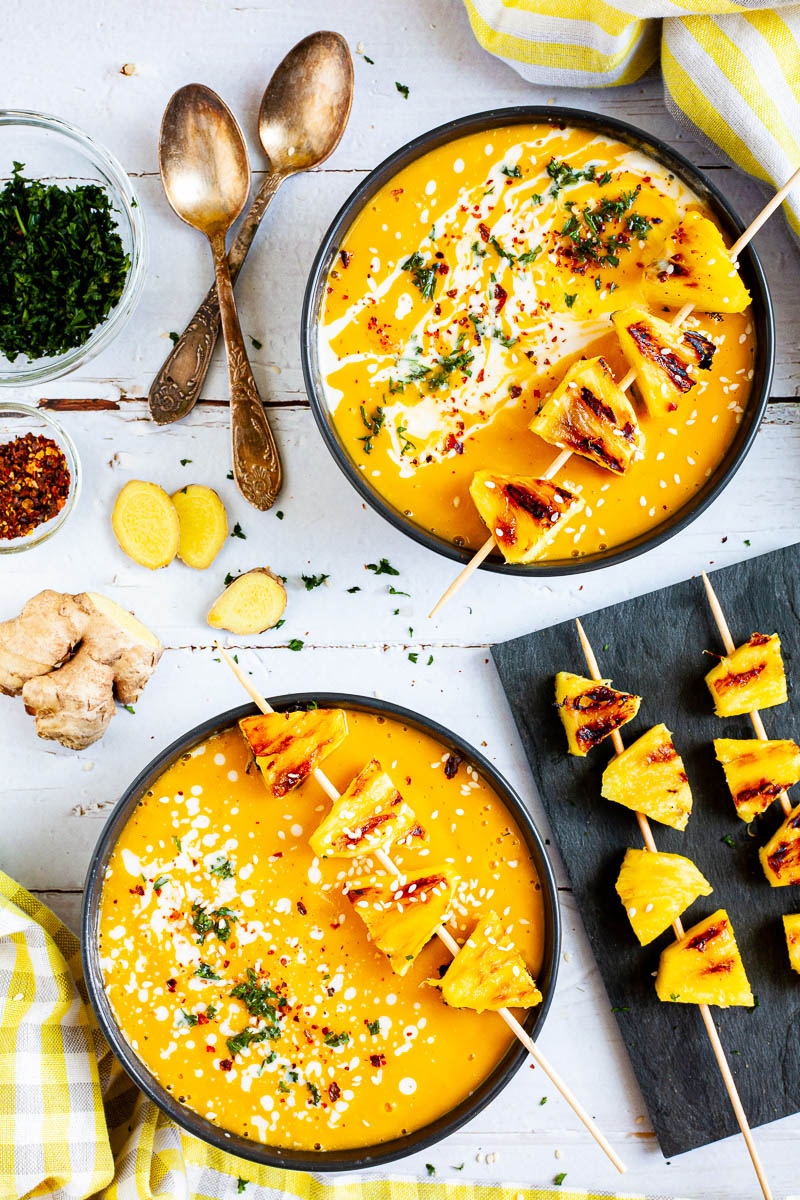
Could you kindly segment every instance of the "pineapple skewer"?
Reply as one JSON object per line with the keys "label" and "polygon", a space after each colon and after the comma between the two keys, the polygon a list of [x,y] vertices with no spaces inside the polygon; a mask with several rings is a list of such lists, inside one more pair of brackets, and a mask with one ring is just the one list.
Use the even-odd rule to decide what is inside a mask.
{"label": "pineapple skewer", "polygon": [[[729,250],[731,261],[735,263],[742,251],[785,198],[800,179],[800,166],[757,215]],[[429,619],[433,619],[440,610],[467,581],[489,555],[497,543],[493,534],[483,544],[439,599],[429,614]],[[562,451],[540,477],[549,480],[563,467],[571,456],[571,451]],[[688,302],[676,313],[671,323],[676,328],[683,324],[696,306]],[[621,391],[625,393],[637,377],[637,368],[631,367],[618,385]]]}
{"label": "pineapple skewer", "polygon": [[[746,1114],[734,1080],[716,1027],[707,1004],[699,1004],[698,1008],[709,1038],[710,1043],[735,1115],[744,1139],[765,1200],[773,1200],[772,1192],[764,1171]],[[591,676],[595,679],[601,679],[601,673],[593,650],[580,620],[576,620],[577,631]],[[647,851],[657,852],[657,848],[648,819],[644,814],[637,812],[636,816]],[[624,751],[624,745],[618,729],[611,736],[615,751],[618,755]],[[684,926],[678,915],[671,925],[678,939],[684,937]]]}
{"label": "pineapple skewer", "polygon": [[[616,1168],[622,1174],[627,1170],[626,1165],[617,1154],[588,1112],[539,1049],[520,1023],[508,1009],[502,1008],[496,1011],[537,1064],[544,1072],[582,1123]],[[265,699],[252,684],[238,665],[217,640],[215,644],[223,659],[263,714],[273,711]],[[335,803],[340,797],[339,791],[327,776],[319,767],[312,772],[314,777],[328,797]],[[441,925],[436,929],[435,934],[453,956],[457,955],[461,948],[446,928]],[[401,876],[402,872],[388,855],[381,849],[372,851],[383,867],[393,876]]]}
{"label": "pineapple skewer", "polygon": [[[724,614],[717,596],[704,570],[702,577],[708,601],[723,643],[726,654],[730,655],[734,652],[735,646]],[[769,740],[759,711],[755,709],[748,714],[758,739],[764,741]],[[788,817],[792,809],[791,802],[786,791],[782,790],[779,794],[779,799],[785,815]]]}

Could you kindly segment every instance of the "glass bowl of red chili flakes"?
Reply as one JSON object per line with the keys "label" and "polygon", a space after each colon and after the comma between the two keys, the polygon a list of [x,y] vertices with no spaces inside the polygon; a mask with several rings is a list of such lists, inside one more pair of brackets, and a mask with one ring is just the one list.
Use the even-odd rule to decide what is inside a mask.
{"label": "glass bowl of red chili flakes", "polygon": [[63,526],[76,504],[81,484],[80,462],[74,443],[62,426],[48,412],[20,403],[0,399],[0,554],[22,552],[49,539]]}

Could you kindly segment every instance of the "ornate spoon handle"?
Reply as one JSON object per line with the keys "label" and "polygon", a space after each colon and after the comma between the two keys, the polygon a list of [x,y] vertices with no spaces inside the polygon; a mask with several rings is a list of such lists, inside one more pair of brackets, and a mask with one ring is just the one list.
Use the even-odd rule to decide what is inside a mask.
{"label": "ornate spoon handle", "polygon": [[[199,397],[210,364],[220,327],[220,313],[216,282],[209,290],[202,303],[155,376],[149,392],[149,404],[152,417],[159,424],[171,423],[184,417],[194,406]],[[286,175],[275,172],[265,178],[242,223],[228,255],[229,270],[232,284],[236,279],[266,210],[281,183]]]}
{"label": "ornate spoon handle", "polygon": [[210,238],[215,268],[220,313],[229,370],[231,431],[234,479],[242,495],[258,509],[267,510],[274,502],[282,482],[282,470],[275,441],[253,377],[239,322],[225,247],[224,233],[217,233]]}

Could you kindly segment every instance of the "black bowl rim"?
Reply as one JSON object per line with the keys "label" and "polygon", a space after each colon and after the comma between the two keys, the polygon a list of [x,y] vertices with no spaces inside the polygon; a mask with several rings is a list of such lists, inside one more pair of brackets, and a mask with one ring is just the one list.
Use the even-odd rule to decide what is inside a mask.
{"label": "black bowl rim", "polygon": [[[418,1130],[374,1146],[327,1152],[295,1150],[269,1146],[229,1133],[178,1102],[159,1082],[138,1058],[116,1023],[103,983],[96,937],[105,869],[120,834],[141,796],[173,761],[211,736],[260,711],[252,704],[245,704],[204,720],[159,752],[127,787],[111,812],[93,853],[87,873],[81,915],[81,949],[87,992],[104,1037],[134,1083],[182,1129],[218,1149],[262,1165],[305,1171],[345,1171],[370,1169],[422,1150],[450,1135],[483,1110],[507,1085],[528,1056],[526,1050],[516,1040],[480,1086],[451,1111]],[[342,707],[391,716],[437,738],[473,764],[511,811],[531,853],[540,883],[544,905],[545,934],[542,968],[536,980],[543,996],[542,1004],[528,1012],[523,1026],[534,1041],[542,1028],[555,992],[561,948],[561,921],[555,878],[544,841],[521,798],[488,759],[458,735],[432,719],[393,703],[348,693],[304,692],[281,695],[268,701],[279,712],[316,703],[323,707]]]}
{"label": "black bowl rim", "polygon": [[[466,565],[476,551],[458,546],[414,523],[386,501],[356,468],[335,431],[323,394],[316,387],[314,370],[316,330],[322,283],[339,247],[340,241],[373,194],[401,169],[425,153],[468,133],[536,121],[552,124],[568,123],[618,137],[671,169],[708,203],[731,237],[737,238],[745,227],[735,210],[705,173],[660,138],[618,118],[563,106],[522,105],[482,111],[446,122],[406,142],[375,167],[350,194],[330,224],[312,264],[304,296],[301,319],[301,361],[306,392],[321,436],[337,465],[362,498],[391,525],[421,545],[449,559]],[[652,530],[608,550],[573,559],[513,564],[491,554],[478,569],[507,575],[549,577],[577,574],[615,565],[632,559],[660,545],[686,528],[719,497],[741,466],[755,439],[770,396],[775,356],[774,313],[765,274],[751,240],[740,259],[752,296],[757,338],[753,385],[742,422],[714,473],[687,503]]]}

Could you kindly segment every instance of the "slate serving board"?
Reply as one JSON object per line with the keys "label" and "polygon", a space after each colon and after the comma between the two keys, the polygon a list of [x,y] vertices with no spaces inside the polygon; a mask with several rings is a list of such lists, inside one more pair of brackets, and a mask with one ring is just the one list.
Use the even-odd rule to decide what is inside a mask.
{"label": "slate serving board", "polygon": [[[800,910],[800,888],[770,888],[756,854],[784,817],[777,803],[748,829],[737,816],[712,744],[714,736],[754,737],[749,718],[716,719],[704,678],[714,661],[703,651],[722,652],[722,646],[699,576],[687,581],[582,617],[602,673],[619,687],[644,697],[638,716],[621,731],[626,745],[655,723],[665,722],[685,763],[694,798],[694,810],[684,834],[652,822],[657,848],[690,856],[713,885],[714,895],[697,900],[682,916],[687,928],[721,906],[728,910],[758,1007],[711,1009],[752,1127],[800,1111],[800,976],[790,970],[780,915]],[[653,979],[661,950],[674,938],[671,930],[645,948],[639,946],[614,888],[624,849],[642,845],[634,813],[600,798],[601,774],[613,751],[609,738],[584,759],[567,756],[565,735],[554,702],[554,675],[560,668],[589,675],[573,620],[497,645],[492,653],[577,899],[578,905],[664,1156],[668,1158],[739,1131],[700,1018],[693,1006],[658,1002]],[[800,543],[710,574],[737,646],[755,631],[780,634],[789,688],[789,703],[763,712],[768,736],[800,740]],[[789,797],[800,802],[800,784]]]}

